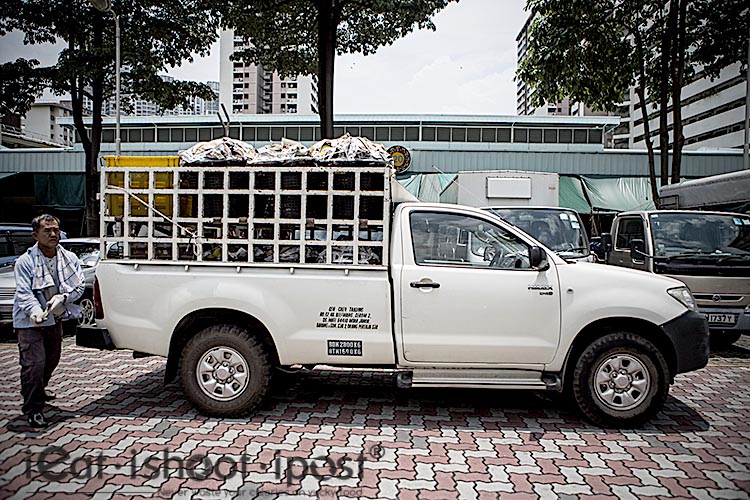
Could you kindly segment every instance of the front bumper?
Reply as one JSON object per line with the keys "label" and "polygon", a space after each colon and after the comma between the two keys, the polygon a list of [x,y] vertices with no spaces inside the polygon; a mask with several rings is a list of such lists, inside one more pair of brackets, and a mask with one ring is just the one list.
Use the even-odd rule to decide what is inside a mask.
{"label": "front bumper", "polygon": [[708,327],[712,334],[737,333],[746,334],[750,334],[750,314],[745,313],[744,307],[739,308],[698,306],[699,312],[705,315],[713,314],[726,315],[732,315],[737,317],[736,322],[733,324],[709,323]]}
{"label": "front bumper", "polygon": [[675,374],[684,373],[702,368],[707,365],[710,351],[709,332],[707,320],[703,314],[695,311],[688,311],[680,316],[660,326],[672,343],[676,356],[676,369]]}
{"label": "front bumper", "polygon": [[92,348],[102,350],[112,350],[116,349],[110,337],[107,329],[93,326],[78,326],[76,330],[76,345],[78,346]]}

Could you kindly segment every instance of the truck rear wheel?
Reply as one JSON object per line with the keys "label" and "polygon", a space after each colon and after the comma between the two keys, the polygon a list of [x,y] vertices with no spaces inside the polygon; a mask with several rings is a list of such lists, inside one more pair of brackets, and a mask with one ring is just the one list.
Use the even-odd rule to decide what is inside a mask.
{"label": "truck rear wheel", "polygon": [[648,420],[658,413],[666,400],[669,388],[669,371],[664,357],[655,345],[646,339],[628,332],[614,332],[597,339],[586,348],[579,358],[573,374],[572,390],[576,403],[585,416],[595,423],[605,427],[620,427],[637,426]]}
{"label": "truck rear wheel", "polygon": [[206,416],[235,417],[248,415],[264,400],[270,384],[271,369],[268,357],[262,345],[244,328],[234,325],[215,325],[202,330],[189,341],[183,350],[180,363],[180,379],[183,390],[189,400]]}

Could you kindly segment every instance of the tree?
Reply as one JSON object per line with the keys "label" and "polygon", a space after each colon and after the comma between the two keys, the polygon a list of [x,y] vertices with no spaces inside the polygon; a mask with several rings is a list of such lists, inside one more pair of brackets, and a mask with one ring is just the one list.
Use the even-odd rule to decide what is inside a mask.
{"label": "tree", "polygon": [[[37,61],[18,60],[4,65],[0,74],[0,86],[3,96],[3,108],[20,113],[28,111],[30,104],[46,87],[59,95],[70,94],[75,128],[85,152],[86,170],[86,234],[98,234],[99,205],[97,197],[99,179],[97,165],[101,142],[103,103],[115,95],[115,47],[114,24],[111,15],[95,10],[87,0],[7,0],[0,16],[0,37],[13,29],[24,32],[24,44],[49,44],[62,41],[68,46],[60,52],[57,62],[50,67],[40,67]],[[167,110],[187,102],[187,98],[193,95],[211,99],[215,96],[207,85],[180,81],[165,82],[157,74],[192,58],[192,54],[205,55],[216,37],[220,22],[219,15],[211,0],[192,0],[188,2],[162,2],[158,0],[120,0],[114,2],[113,9],[119,16],[121,28],[121,94],[152,100]],[[91,116],[90,126],[83,119],[90,112]]]}
{"label": "tree", "polygon": [[[538,14],[530,28],[527,57],[519,66],[517,76],[535,88],[533,104],[540,105],[546,101],[558,101],[567,96],[596,110],[613,111],[626,95],[630,86],[634,87],[643,119],[653,198],[658,201],[650,119],[659,115],[660,181],[662,185],[669,182],[669,148],[672,147],[671,182],[679,182],[681,153],[684,142],[682,129],[681,90],[701,67],[707,76],[717,76],[720,69],[734,62],[744,60],[742,31],[746,29],[750,9],[738,0],[730,0],[735,11],[722,0],[528,0],[527,8]],[[672,140],[670,144],[668,117],[672,111]]]}
{"label": "tree", "polygon": [[379,47],[389,45],[417,28],[435,30],[431,17],[453,0],[257,0],[252,2],[229,0],[225,20],[227,27],[235,30],[235,34],[244,37],[251,45],[251,49],[235,52],[234,59],[261,65],[285,76],[300,74],[318,74],[318,98],[322,138],[333,137],[333,91],[335,56],[347,53],[373,54]]}

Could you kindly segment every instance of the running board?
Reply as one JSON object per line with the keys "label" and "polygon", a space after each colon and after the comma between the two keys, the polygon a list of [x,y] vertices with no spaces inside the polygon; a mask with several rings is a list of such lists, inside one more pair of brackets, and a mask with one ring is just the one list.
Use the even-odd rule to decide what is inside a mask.
{"label": "running board", "polygon": [[400,373],[398,383],[399,387],[454,387],[477,388],[517,389],[552,390],[559,390],[560,380],[556,375],[533,371],[523,370],[456,369],[415,369],[411,373],[405,372]]}

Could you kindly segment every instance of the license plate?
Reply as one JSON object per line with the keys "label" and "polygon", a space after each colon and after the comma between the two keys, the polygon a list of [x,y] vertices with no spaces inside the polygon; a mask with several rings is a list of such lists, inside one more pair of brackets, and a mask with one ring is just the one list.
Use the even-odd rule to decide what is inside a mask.
{"label": "license plate", "polygon": [[732,325],[736,324],[738,315],[734,314],[725,314],[714,313],[705,315],[709,324],[721,324]]}

